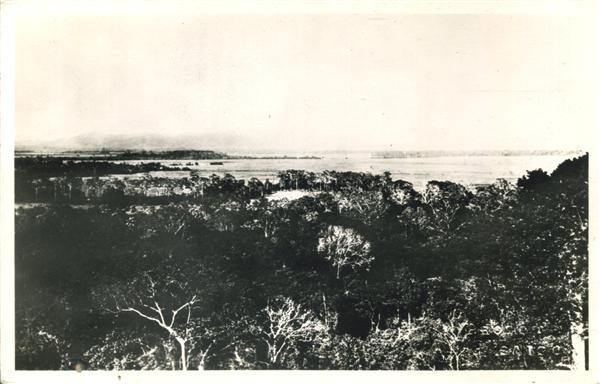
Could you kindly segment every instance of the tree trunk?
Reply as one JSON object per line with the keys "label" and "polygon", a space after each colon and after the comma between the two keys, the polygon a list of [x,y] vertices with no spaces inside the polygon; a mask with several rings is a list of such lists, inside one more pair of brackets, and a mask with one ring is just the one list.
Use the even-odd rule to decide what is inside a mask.
{"label": "tree trunk", "polygon": [[[583,338],[584,325],[581,317],[576,313],[571,313],[569,317],[571,321],[570,331],[571,343],[571,350],[573,363],[572,370],[585,370],[585,362],[586,358],[585,353],[585,342]],[[578,309],[582,310],[583,306],[582,294],[575,294],[575,304]]]}
{"label": "tree trunk", "polygon": [[329,328],[329,324],[328,313],[327,305],[325,293],[323,291],[322,295],[324,311],[324,315],[325,323],[326,327]]}
{"label": "tree trunk", "polygon": [[186,348],[185,343],[186,345],[186,340],[180,337],[176,337],[176,339],[180,346],[181,352],[180,357],[181,369],[185,371],[186,369],[187,371],[187,363]]}
{"label": "tree trunk", "polygon": [[583,330],[583,324],[579,321],[575,321],[571,326],[571,331],[570,329],[571,337],[572,356],[573,364],[573,370],[585,370],[585,343],[582,336]]}
{"label": "tree trunk", "polygon": [[276,344],[270,345],[272,344],[268,344],[268,357],[271,364],[271,368],[273,368],[275,365],[277,361],[277,349]]}

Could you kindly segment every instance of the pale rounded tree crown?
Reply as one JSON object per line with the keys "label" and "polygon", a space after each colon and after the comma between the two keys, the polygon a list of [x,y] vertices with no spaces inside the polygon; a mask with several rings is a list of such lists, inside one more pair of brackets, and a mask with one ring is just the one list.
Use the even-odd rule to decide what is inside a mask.
{"label": "pale rounded tree crown", "polygon": [[371,244],[365,237],[352,228],[347,228],[336,225],[330,225],[319,239],[317,250],[338,269],[338,278],[339,276],[339,269],[346,265],[351,266],[353,270],[362,269],[368,270],[374,258],[371,254]]}

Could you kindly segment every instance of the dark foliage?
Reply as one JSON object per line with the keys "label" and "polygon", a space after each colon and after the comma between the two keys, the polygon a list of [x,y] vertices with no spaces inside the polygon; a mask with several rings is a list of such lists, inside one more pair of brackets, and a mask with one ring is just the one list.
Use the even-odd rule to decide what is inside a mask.
{"label": "dark foliage", "polygon": [[[432,181],[421,194],[408,182],[390,180],[390,176],[331,171],[318,174],[295,170],[281,172],[278,184],[237,180],[230,175],[201,178],[196,172],[181,180],[150,178],[125,181],[80,178],[90,163],[65,163],[47,159],[20,160],[16,171],[24,174],[17,188],[17,201],[28,202],[16,209],[16,279],[17,369],[69,369],[75,359],[85,359],[91,369],[480,369],[558,369],[575,365],[579,349],[572,337],[587,338],[588,155],[564,162],[553,172],[531,171],[514,185],[502,182],[472,190],[452,182]],[[287,189],[313,192],[294,201],[266,199],[274,192]],[[117,165],[98,162],[96,172],[114,173]],[[138,193],[135,188],[155,193]]]}

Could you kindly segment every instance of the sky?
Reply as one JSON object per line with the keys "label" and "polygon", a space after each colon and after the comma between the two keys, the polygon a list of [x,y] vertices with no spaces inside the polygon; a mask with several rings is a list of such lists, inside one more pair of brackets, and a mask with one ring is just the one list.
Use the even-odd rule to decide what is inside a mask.
{"label": "sky", "polygon": [[249,150],[309,151],[322,150],[404,150],[589,149],[596,124],[597,35],[591,18],[584,15],[478,14],[270,14],[210,14],[194,12],[114,12],[104,13],[84,12],[24,13],[17,19],[15,59],[16,144],[70,143],[76,136],[85,137],[162,135],[167,137],[210,136],[233,137],[231,144]]}

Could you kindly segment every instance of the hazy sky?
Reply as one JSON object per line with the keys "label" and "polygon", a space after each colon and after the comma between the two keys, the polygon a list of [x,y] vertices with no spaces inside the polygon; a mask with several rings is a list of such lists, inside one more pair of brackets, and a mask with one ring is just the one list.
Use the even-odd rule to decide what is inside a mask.
{"label": "hazy sky", "polygon": [[155,134],[168,135],[220,133],[241,135],[263,149],[315,150],[320,149],[588,149],[595,124],[595,72],[598,62],[592,39],[596,36],[590,19],[581,17],[521,15],[280,15],[265,16],[201,15],[186,12],[178,14],[30,14],[17,20],[16,41],[16,142],[41,142],[85,134]]}

